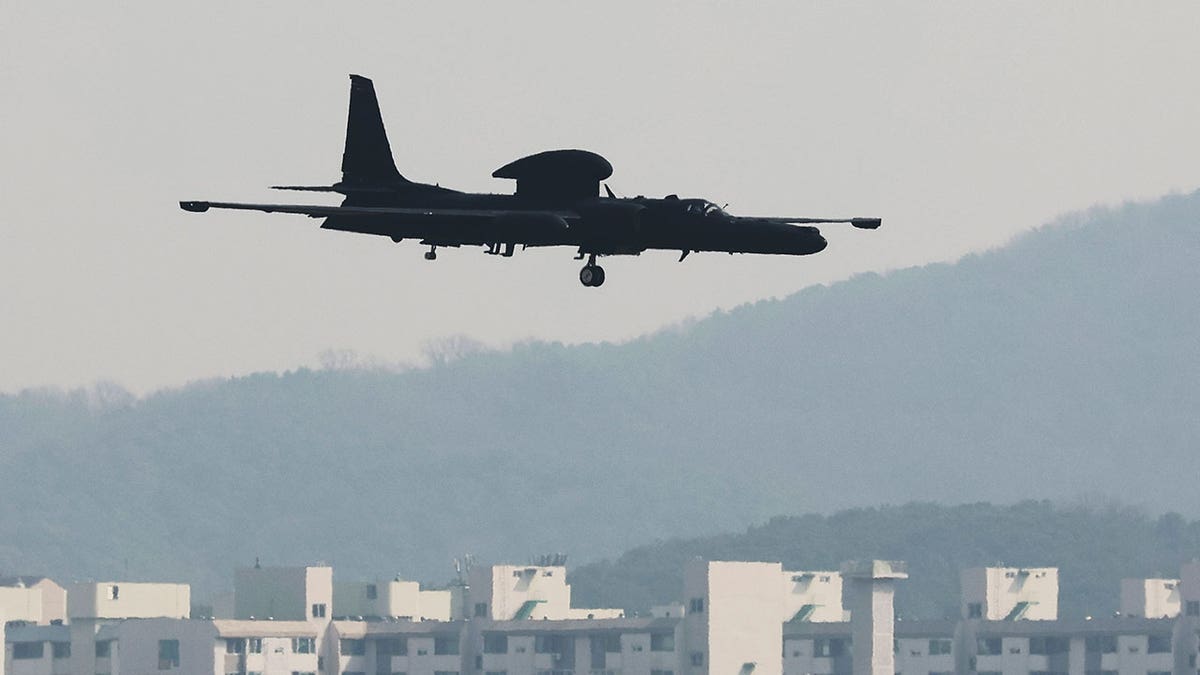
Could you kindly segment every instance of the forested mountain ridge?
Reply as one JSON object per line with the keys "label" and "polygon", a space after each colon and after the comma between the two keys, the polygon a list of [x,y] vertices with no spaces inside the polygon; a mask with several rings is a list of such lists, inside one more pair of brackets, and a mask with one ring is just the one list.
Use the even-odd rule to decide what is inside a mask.
{"label": "forested mountain ridge", "polygon": [[641,612],[656,604],[679,600],[684,562],[691,559],[780,561],[787,570],[837,570],[843,561],[868,558],[905,560],[911,577],[897,585],[897,611],[901,617],[932,619],[959,617],[960,607],[959,572],[965,568],[997,565],[1059,568],[1060,617],[1108,616],[1119,609],[1121,578],[1177,578],[1181,564],[1200,556],[1200,522],[1171,513],[1155,518],[1138,509],[1110,503],[1055,505],[1047,501],[1030,501],[1004,506],[981,503],[947,506],[925,503],[847,510],[828,515],[778,517],[740,533],[690,539],[672,539],[637,547],[612,560],[582,566],[571,573],[573,596],[581,606],[616,606]]}
{"label": "forested mountain ridge", "polygon": [[181,579],[208,590],[228,585],[231,569],[260,557],[266,565],[330,561],[345,578],[398,573],[425,579],[446,579],[451,555],[473,552],[485,559],[523,560],[542,551],[568,551],[575,561],[595,560],[646,541],[735,530],[781,515],[918,500],[1003,503],[1097,493],[1156,510],[1200,514],[1197,383],[1200,376],[1200,192],[1080,214],[959,262],[866,276],[747,306],[621,345],[526,344],[504,353],[482,352],[417,370],[303,370],[206,382],[129,401],[118,392],[59,394],[32,392],[0,397],[0,569],[56,575]]}

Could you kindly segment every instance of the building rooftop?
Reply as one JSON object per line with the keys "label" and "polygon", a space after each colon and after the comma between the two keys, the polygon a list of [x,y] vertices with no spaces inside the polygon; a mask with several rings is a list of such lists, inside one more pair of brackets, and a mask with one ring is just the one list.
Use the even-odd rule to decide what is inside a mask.
{"label": "building rooftop", "polygon": [[64,625],[47,625],[13,624],[8,626],[5,632],[5,642],[66,642],[70,640],[70,628]]}

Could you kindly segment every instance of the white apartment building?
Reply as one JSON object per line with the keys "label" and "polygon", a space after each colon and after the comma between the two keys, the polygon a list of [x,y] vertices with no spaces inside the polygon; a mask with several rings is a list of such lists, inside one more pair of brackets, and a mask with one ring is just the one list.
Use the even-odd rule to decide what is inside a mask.
{"label": "white apartment building", "polygon": [[0,675],[70,675],[70,630],[64,625],[9,625],[5,630],[5,653],[4,664],[0,666]]}
{"label": "white apartment building", "polygon": [[1158,578],[1142,579],[1122,579],[1120,589],[1120,612],[1123,616],[1150,618],[1172,618],[1178,616],[1181,610],[1180,580]]}
{"label": "white apartment building", "polygon": [[620,609],[601,609],[571,608],[571,586],[566,582],[566,565],[494,565],[472,568],[468,574],[468,594],[470,607],[467,613],[471,618],[485,618],[498,621],[534,619],[542,620],[618,618],[624,614]]}
{"label": "white apartment building", "polygon": [[1183,615],[1200,622],[1200,561],[1194,560],[1182,566],[1179,591],[1181,606]]}
{"label": "white apartment building", "polygon": [[[1200,602],[1200,562],[1182,568],[1178,590],[1184,611],[1174,618],[1111,617],[1083,620],[1018,620],[1011,606],[1003,618],[893,622],[892,585],[907,575],[902,564],[875,561],[847,565],[840,575],[851,611],[850,621],[801,620],[789,611],[798,601],[791,577],[807,574],[785,572],[779,563],[692,561],[685,566],[682,603],[660,608],[658,616],[629,618],[548,618],[496,619],[484,615],[455,620],[411,620],[380,616],[367,621],[308,616],[330,589],[328,568],[281,568],[258,575],[273,591],[247,589],[248,577],[242,578],[243,608],[281,597],[301,606],[304,619],[186,619],[189,591],[184,585],[110,582],[78,585],[79,596],[68,595],[69,625],[38,625],[22,619],[2,625],[5,650],[0,675],[847,675],[882,673],[922,675],[1200,675],[1196,660],[1200,645],[1200,609],[1189,616],[1187,602]],[[496,604],[496,586],[464,599],[512,608],[542,598],[557,612],[573,613],[568,604],[552,604],[553,593],[563,594],[564,581],[528,591],[519,605],[509,597]],[[1025,587],[1016,603],[1039,600]],[[987,603],[986,592],[963,600]],[[510,573],[524,566],[498,566]]]}
{"label": "white apartment building", "polygon": [[8,617],[7,621],[22,621],[41,624],[62,623],[67,619],[66,591],[63,587],[47,577],[35,576],[0,577],[0,611]]}
{"label": "white apartment building", "polygon": [[[389,581],[351,582],[334,582],[332,617],[343,617],[449,621],[461,614],[461,594],[448,590],[421,590],[419,582],[394,579]],[[457,613],[454,608],[456,603],[460,609]]]}
{"label": "white apartment building", "polygon": [[962,604],[962,616],[967,619],[980,619],[992,621],[1039,620],[1055,620],[1058,615],[1058,568],[981,567],[963,570],[960,575]]}
{"label": "white apartment building", "polygon": [[782,573],[784,588],[784,598],[783,621],[829,622],[843,621],[847,619],[843,604],[843,588],[841,572],[833,571],[786,571]]}
{"label": "white apartment building", "polygon": [[780,656],[782,649],[782,622],[786,598],[780,586],[783,571],[780,563],[706,561],[697,559],[687,562],[684,571],[685,614],[683,635],[686,657],[678,664],[694,675],[724,674],[733,675],[782,675]]}
{"label": "white apartment building", "polygon": [[312,621],[327,622],[332,618],[333,592],[333,571],[329,566],[281,567],[255,567],[235,569],[234,617],[219,617],[249,620]]}

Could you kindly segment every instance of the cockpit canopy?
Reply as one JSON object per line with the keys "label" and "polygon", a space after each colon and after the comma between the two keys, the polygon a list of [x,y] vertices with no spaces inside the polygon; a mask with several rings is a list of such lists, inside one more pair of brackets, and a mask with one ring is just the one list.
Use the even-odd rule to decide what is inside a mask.
{"label": "cockpit canopy", "polygon": [[714,217],[727,215],[722,208],[709,201],[701,199],[680,200],[684,207],[685,213],[692,215],[700,215],[708,217]]}

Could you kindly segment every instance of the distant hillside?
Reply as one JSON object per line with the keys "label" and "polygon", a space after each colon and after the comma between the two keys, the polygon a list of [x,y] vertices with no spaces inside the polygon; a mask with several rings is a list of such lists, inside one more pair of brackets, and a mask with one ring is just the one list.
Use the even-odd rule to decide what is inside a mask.
{"label": "distant hillside", "polygon": [[1152,519],[1140,510],[1111,505],[1056,507],[1047,502],[1025,502],[1010,506],[975,504],[950,507],[928,504],[849,510],[826,516],[778,517],[742,533],[690,539],[674,539],[636,548],[613,560],[587,565],[571,571],[572,594],[580,606],[616,606],[643,612],[654,604],[679,600],[683,565],[690,558],[781,561],[787,569],[836,569],[845,560],[868,558],[900,559],[909,562],[910,578],[898,585],[897,610],[904,617],[933,619],[959,616],[959,571],[965,568],[1001,563],[1016,566],[1059,566],[1061,617],[1106,616],[1119,609],[1119,580],[1128,577],[1177,577],[1181,564],[1200,555],[1200,521],[1188,521],[1174,513]]}
{"label": "distant hillside", "polygon": [[343,577],[397,573],[444,580],[453,554],[471,551],[484,558],[524,560],[533,553],[568,551],[575,561],[593,560],[656,538],[737,530],[777,515],[910,501],[997,502],[1103,494],[1157,511],[1200,514],[1200,414],[1200,193],[1082,214],[1023,237],[1009,246],[949,264],[863,277],[744,307],[624,345],[525,345],[507,353],[478,353],[428,369],[401,373],[343,370],[255,375],[159,393],[140,401],[38,393],[0,397],[0,570],[83,576],[167,577],[194,581],[204,590],[227,586],[231,569],[261,556],[265,564],[328,560]]}

